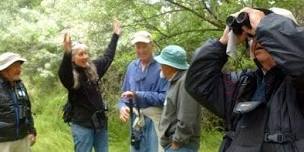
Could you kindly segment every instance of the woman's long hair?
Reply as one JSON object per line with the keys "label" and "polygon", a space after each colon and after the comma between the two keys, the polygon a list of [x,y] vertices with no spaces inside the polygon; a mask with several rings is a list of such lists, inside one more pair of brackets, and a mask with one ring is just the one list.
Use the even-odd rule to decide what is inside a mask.
{"label": "woman's long hair", "polygon": [[[91,60],[88,61],[88,65],[85,69],[84,67],[84,72],[87,77],[89,81],[93,82],[97,82],[98,80],[98,76],[96,67]],[[88,47],[86,45],[79,42],[77,42],[73,44],[72,49],[72,59],[77,54],[79,50],[83,50],[87,51],[88,49]],[[76,66],[78,66],[73,63],[73,74],[74,84],[73,88],[76,89],[78,89],[80,86],[79,73],[80,72],[76,70]]]}

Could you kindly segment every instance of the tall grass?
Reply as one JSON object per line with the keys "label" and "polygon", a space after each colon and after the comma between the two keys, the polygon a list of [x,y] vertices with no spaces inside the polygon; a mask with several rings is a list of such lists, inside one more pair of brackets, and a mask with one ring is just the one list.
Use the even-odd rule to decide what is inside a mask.
{"label": "tall grass", "polygon": [[[49,97],[47,101],[44,101],[45,105],[39,114],[36,114],[35,119],[35,124],[38,133],[37,142],[33,147],[33,152],[73,152],[73,146],[72,139],[69,126],[62,121],[61,116],[61,106],[65,103],[61,95],[56,96],[58,97]],[[116,112],[109,117],[109,152],[127,152],[129,147],[130,139],[129,141],[128,123],[126,124],[122,123],[118,118],[118,112]],[[221,133],[214,131],[206,131],[204,130],[201,134],[201,152],[213,152],[217,151],[221,137]]]}
{"label": "tall grass", "polygon": [[35,125],[38,134],[37,139],[37,143],[33,147],[33,152],[72,152],[73,150],[72,142],[70,133],[69,126],[62,121],[61,116],[62,115],[61,108],[65,101],[65,98],[62,92],[56,95],[52,93],[50,95],[40,99],[38,105],[37,100],[33,106],[34,111],[38,111],[37,112],[34,118],[35,120]]}
{"label": "tall grass", "polygon": [[[32,148],[33,152],[73,152],[73,145],[72,138],[69,126],[63,122],[62,118],[62,107],[66,101],[66,93],[64,89],[41,90],[34,88],[29,88],[30,93],[32,96],[32,107],[34,114],[35,126],[37,130],[38,134],[36,144]],[[109,119],[109,129],[109,152],[128,152],[130,143],[129,132],[129,124],[121,122],[118,117],[119,115],[118,111],[115,107],[116,100],[114,96],[113,98],[108,98],[111,102],[109,103],[110,109],[108,113]],[[214,131],[208,131],[203,129],[201,136],[201,145],[200,152],[213,152],[217,151],[219,146],[221,137],[221,133]],[[41,92],[46,92],[42,95]]]}

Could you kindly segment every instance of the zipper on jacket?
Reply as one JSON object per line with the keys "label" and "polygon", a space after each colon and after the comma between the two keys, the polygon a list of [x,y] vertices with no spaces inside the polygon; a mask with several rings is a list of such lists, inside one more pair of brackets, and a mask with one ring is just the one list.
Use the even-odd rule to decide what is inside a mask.
{"label": "zipper on jacket", "polygon": [[10,93],[14,103],[16,116],[16,140],[19,136],[19,107],[16,95],[14,93],[14,88],[9,89],[11,90]]}

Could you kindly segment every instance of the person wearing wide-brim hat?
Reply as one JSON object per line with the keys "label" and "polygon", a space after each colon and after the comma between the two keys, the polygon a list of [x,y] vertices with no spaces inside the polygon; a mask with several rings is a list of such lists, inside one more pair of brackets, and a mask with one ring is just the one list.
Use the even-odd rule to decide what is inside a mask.
{"label": "person wearing wide-brim hat", "polygon": [[154,58],[156,61],[161,64],[161,76],[170,81],[170,85],[167,91],[167,93],[163,111],[159,127],[161,144],[164,148],[165,152],[174,150],[185,151],[198,151],[199,147],[200,139],[200,129],[201,109],[198,103],[186,92],[184,88],[185,74],[189,66],[187,60],[186,51],[182,47],[175,45],[169,45],[162,50],[160,55]]}
{"label": "person wearing wide-brim hat", "polygon": [[30,146],[34,144],[36,140],[36,132],[31,111],[31,106],[27,92],[25,87],[20,78],[22,69],[21,65],[27,60],[19,55],[18,53],[7,52],[0,55],[0,112],[0,148],[2,152],[31,152]]}

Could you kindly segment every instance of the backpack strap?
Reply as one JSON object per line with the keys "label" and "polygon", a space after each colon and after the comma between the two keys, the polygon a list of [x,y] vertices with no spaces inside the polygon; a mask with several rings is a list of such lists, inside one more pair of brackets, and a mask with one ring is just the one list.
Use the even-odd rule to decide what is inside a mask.
{"label": "backpack strap", "polygon": [[[264,103],[262,103],[253,111],[243,114],[235,113],[231,110],[230,120],[230,124],[231,128],[229,130],[225,135],[232,140],[229,142],[230,146],[225,145],[227,152],[232,152],[236,151],[243,146],[248,147],[254,151],[259,151],[262,145],[264,138],[264,128],[267,121],[268,115],[267,105]],[[253,94],[256,87],[256,80],[253,73],[249,74],[248,71],[243,71],[237,84],[235,93],[232,98],[233,103],[231,109],[240,102],[246,101],[250,101]],[[251,124],[249,125],[238,126],[241,120],[244,124],[249,123]]]}

